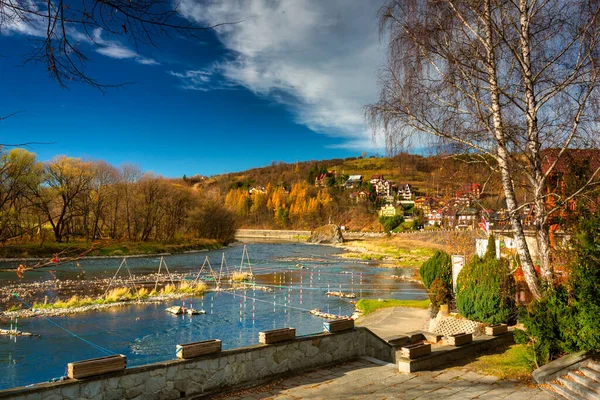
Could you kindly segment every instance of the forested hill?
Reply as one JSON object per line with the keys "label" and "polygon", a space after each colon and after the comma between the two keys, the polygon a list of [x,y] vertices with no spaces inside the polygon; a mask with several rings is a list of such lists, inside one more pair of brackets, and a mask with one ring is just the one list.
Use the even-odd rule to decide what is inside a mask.
{"label": "forested hill", "polygon": [[463,156],[432,156],[428,157],[404,153],[393,157],[352,157],[344,159],[316,160],[293,163],[274,162],[269,166],[250,169],[245,171],[218,175],[199,180],[192,179],[190,183],[203,190],[217,190],[221,193],[227,193],[230,189],[274,186],[291,186],[294,182],[305,181],[313,185],[315,172],[331,172],[341,181],[351,175],[362,175],[365,180],[369,180],[372,175],[380,174],[396,185],[411,184],[418,195],[432,195],[437,194],[445,197],[452,196],[464,186],[473,183],[481,183],[484,187],[485,192],[496,200],[500,192],[499,181],[483,161]]}

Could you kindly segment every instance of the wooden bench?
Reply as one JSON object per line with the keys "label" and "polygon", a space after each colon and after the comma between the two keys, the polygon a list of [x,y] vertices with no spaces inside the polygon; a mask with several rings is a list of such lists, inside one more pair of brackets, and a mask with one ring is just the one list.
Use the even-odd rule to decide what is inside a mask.
{"label": "wooden bench", "polygon": [[114,372],[121,371],[126,368],[126,357],[123,355],[116,355],[105,357],[80,361],[76,362],[68,363],[67,372],[68,377],[72,379],[77,379]]}
{"label": "wooden bench", "polygon": [[341,332],[354,329],[354,320],[350,318],[344,318],[346,319],[341,319],[323,322],[323,327],[325,332],[334,333]]}
{"label": "wooden bench", "polygon": [[494,324],[496,325],[491,325],[486,327],[485,330],[485,334],[489,336],[497,336],[506,333],[508,330],[508,326],[505,324]]}
{"label": "wooden bench", "polygon": [[464,345],[472,342],[473,338],[472,334],[460,333],[457,334],[446,336],[445,342],[447,345],[458,346]]}
{"label": "wooden bench", "polygon": [[295,339],[296,335],[295,328],[286,328],[278,329],[261,332],[259,332],[259,342],[263,344],[271,344],[291,340]]}
{"label": "wooden bench", "polygon": [[209,340],[185,344],[176,345],[176,354],[178,358],[183,359],[188,359],[210,354],[220,353],[222,349],[222,341],[217,339]]}
{"label": "wooden bench", "polygon": [[415,344],[407,345],[401,348],[402,356],[406,358],[413,359],[421,357],[427,355],[431,353],[431,344],[427,343],[417,343]]}

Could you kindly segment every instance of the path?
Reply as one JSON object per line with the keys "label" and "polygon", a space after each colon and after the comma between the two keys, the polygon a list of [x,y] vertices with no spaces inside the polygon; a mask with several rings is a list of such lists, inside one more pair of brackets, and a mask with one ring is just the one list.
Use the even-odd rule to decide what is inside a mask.
{"label": "path", "polygon": [[364,359],[354,361],[326,369],[322,369],[294,376],[259,387],[218,396],[217,398],[237,400],[270,399],[372,399],[383,400],[388,399],[433,400],[437,399],[452,400],[474,399],[483,400],[497,400],[501,399],[520,400],[552,400],[553,397],[537,388],[530,388],[516,381],[499,381],[497,377],[481,375],[458,368],[435,371],[426,371],[409,374],[399,373],[394,364],[380,365]]}
{"label": "path", "polygon": [[357,325],[367,328],[380,337],[384,338],[408,333],[408,332],[420,330],[428,330],[428,310],[416,308],[397,307],[387,308],[378,310],[366,316],[360,317],[357,322]]}
{"label": "path", "polygon": [[[481,400],[497,400],[501,399],[520,400],[550,400],[554,398],[537,387],[532,388],[514,380],[500,381],[497,377],[478,374],[459,367],[407,374],[399,372],[396,365],[384,363],[367,357],[339,365],[296,375],[261,386],[245,390],[232,392],[218,396],[216,398],[237,400],[272,399],[363,399],[384,400],[388,399],[433,400],[439,399],[450,400],[476,399]],[[424,309],[396,307],[378,310],[358,320],[358,324],[368,328],[381,337],[387,337],[424,329],[428,319],[428,311]]]}

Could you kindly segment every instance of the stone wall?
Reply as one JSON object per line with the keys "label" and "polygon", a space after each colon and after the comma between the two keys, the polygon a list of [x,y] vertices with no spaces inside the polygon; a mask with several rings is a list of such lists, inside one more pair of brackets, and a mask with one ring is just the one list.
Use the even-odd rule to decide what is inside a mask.
{"label": "stone wall", "polygon": [[307,238],[311,235],[311,231],[295,230],[271,230],[249,229],[238,229],[236,233],[235,237],[241,239],[247,238],[248,239],[273,239],[296,240],[306,241]]}
{"label": "stone wall", "polygon": [[356,328],[353,330],[334,334],[326,333],[299,337],[294,340],[270,345],[257,345],[224,351],[220,353],[189,360],[173,360],[136,367],[128,368],[123,372],[108,374],[81,380],[70,380],[54,383],[46,383],[0,391],[0,398],[33,399],[175,399],[195,395],[204,395],[238,387],[249,386],[269,381],[279,376],[291,373],[339,363],[363,356],[369,356],[388,362],[394,362],[395,348],[365,328]]}

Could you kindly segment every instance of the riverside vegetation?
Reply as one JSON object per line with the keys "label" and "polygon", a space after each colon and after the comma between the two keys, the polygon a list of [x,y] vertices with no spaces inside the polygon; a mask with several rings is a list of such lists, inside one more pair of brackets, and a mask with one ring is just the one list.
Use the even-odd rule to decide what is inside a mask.
{"label": "riverside vegetation", "polygon": [[[190,295],[196,296],[205,293],[207,288],[205,282],[191,283],[183,281],[176,284],[166,284],[163,288],[157,289],[149,289],[145,287],[134,289],[127,287],[118,287],[110,290],[98,297],[84,296],[74,295],[65,300],[57,299],[51,302],[35,302],[30,313],[33,314],[42,310],[46,314],[53,314],[53,312],[58,310],[71,311],[75,309],[85,309],[97,306],[123,305],[128,303],[152,301],[159,301],[167,299]],[[7,313],[18,313],[27,317],[28,313],[21,313],[21,308],[18,306],[13,306],[6,310]]]}

